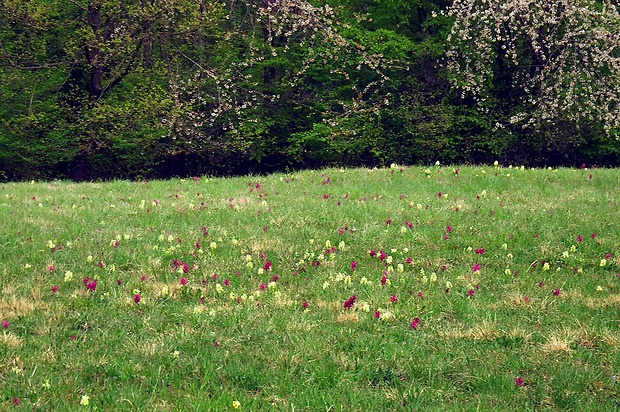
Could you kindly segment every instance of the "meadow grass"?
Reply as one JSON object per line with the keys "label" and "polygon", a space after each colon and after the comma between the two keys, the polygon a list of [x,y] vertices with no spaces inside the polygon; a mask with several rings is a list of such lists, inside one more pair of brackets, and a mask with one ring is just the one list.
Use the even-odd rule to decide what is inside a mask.
{"label": "meadow grass", "polygon": [[498,167],[394,167],[385,169],[336,169],[222,179],[206,178],[141,182],[75,183],[63,181],[2,184],[0,191],[0,390],[0,410],[200,411],[205,410],[367,411],[374,410],[620,410],[620,298],[620,172],[606,169],[553,170]]}

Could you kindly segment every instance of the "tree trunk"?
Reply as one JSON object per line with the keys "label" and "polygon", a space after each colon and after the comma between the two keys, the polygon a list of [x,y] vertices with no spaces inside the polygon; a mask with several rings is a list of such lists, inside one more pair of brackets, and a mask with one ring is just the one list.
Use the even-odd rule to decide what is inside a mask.
{"label": "tree trunk", "polygon": [[[151,22],[145,17],[143,17],[142,22],[142,29],[143,43],[142,58],[145,66],[150,67],[152,66],[152,38],[150,32],[151,26],[150,28]],[[141,0],[141,6],[143,14],[148,5],[146,0]]]}
{"label": "tree trunk", "polygon": [[100,31],[101,19],[99,5],[97,1],[90,1],[88,8],[88,24],[93,32],[94,38],[92,44],[86,47],[86,54],[87,60],[90,66],[89,87],[88,91],[91,101],[98,99],[101,95],[103,91],[102,80],[103,82],[103,68],[100,63],[100,57],[101,51],[99,45],[101,40],[100,35]]}

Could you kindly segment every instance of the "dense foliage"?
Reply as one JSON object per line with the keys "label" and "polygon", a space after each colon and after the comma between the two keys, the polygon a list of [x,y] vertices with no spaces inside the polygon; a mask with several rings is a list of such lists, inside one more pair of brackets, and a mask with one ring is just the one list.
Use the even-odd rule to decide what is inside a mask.
{"label": "dense foliage", "polygon": [[[287,0],[119,0],[29,1],[5,0],[0,6],[0,179],[67,178],[78,179],[160,177],[196,174],[232,174],[339,165],[374,165],[435,162],[471,163],[495,161],[530,165],[587,164],[616,165],[620,159],[620,145],[615,138],[618,106],[617,91],[617,46],[608,47],[617,36],[618,12],[611,2],[565,0],[531,8],[531,22],[516,30],[520,8],[489,8],[485,1],[413,0],[333,0],[325,1]],[[541,106],[553,111],[538,123]],[[557,55],[544,56],[545,47],[558,51]],[[506,41],[508,53],[499,53]]]}

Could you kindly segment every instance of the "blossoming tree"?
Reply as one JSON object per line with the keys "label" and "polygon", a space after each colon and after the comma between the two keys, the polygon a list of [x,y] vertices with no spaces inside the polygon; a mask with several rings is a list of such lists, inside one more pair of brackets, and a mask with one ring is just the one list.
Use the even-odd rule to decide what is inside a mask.
{"label": "blossoming tree", "polygon": [[485,0],[455,0],[446,12],[454,21],[448,40],[450,45],[446,54],[446,63],[454,83],[462,92],[462,96],[472,99],[486,111],[498,103],[496,99],[508,99],[510,108],[503,102],[507,123],[525,127],[567,121],[579,127],[589,124],[600,125],[608,133],[620,125],[620,7],[615,0],[509,0],[505,1]]}

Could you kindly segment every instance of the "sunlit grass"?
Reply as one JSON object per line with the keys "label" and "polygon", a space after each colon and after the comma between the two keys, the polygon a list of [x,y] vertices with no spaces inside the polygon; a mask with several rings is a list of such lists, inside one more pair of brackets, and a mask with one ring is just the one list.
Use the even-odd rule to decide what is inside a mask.
{"label": "sunlit grass", "polygon": [[0,409],[47,410],[412,410],[619,409],[620,405],[620,316],[619,312],[620,176],[617,170],[533,170],[503,167],[466,167],[396,168],[329,170],[223,179],[205,178],[146,182],[72,183],[63,181],[1,184],[0,213],[4,226],[0,240]]}

